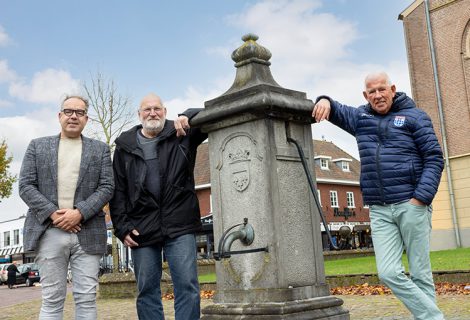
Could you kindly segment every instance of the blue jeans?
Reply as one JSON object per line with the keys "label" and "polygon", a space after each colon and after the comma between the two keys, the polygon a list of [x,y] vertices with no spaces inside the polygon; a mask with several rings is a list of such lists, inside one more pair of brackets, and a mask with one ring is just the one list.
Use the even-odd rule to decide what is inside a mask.
{"label": "blue jeans", "polygon": [[138,295],[136,304],[138,316],[140,320],[164,320],[160,283],[162,274],[162,250],[168,262],[174,289],[175,301],[174,306],[176,320],[194,320],[200,318],[200,298],[199,285],[197,275],[197,254],[196,239],[194,234],[186,234],[173,239],[167,239],[162,243],[150,246],[139,248],[132,248],[132,256],[138,291]]}
{"label": "blue jeans", "polygon": [[57,228],[48,228],[40,240],[37,256],[35,260],[39,267],[41,287],[42,287],[42,303],[39,320],[59,320],[63,319],[63,311],[67,290],[67,279],[68,265],[70,264],[73,280],[73,293],[75,304],[75,319],[90,320],[97,319],[96,300],[96,289],[98,284],[99,262],[101,255],[86,254],[80,245],[76,234],[67,232]]}
{"label": "blue jeans", "polygon": [[[430,245],[431,220],[432,210],[430,206],[417,206],[407,202],[388,205],[374,205],[370,207],[370,216],[373,242],[378,272],[379,277],[405,305],[413,315],[415,319],[430,320],[440,320],[444,318],[436,303],[435,292],[429,255]],[[410,277],[406,276],[404,267],[402,263],[402,253],[405,248],[409,265]]]}

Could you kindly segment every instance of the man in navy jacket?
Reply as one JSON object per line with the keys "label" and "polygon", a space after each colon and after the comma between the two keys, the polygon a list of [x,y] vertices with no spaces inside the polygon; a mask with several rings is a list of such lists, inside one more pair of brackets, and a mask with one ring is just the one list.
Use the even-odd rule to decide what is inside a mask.
{"label": "man in navy jacket", "polygon": [[[425,112],[417,108],[413,100],[401,92],[397,92],[386,73],[382,72],[368,75],[365,80],[365,89],[363,94],[368,104],[356,108],[344,105],[326,96],[318,97],[311,116],[318,122],[326,119],[356,137],[361,161],[361,173],[360,184],[365,204],[369,205],[372,234],[379,277],[407,307],[416,319],[444,319],[435,301],[435,292],[429,256],[432,213],[431,203],[437,191],[443,168],[442,152],[429,117]],[[406,277],[401,258],[404,248],[408,259],[411,277]]]}

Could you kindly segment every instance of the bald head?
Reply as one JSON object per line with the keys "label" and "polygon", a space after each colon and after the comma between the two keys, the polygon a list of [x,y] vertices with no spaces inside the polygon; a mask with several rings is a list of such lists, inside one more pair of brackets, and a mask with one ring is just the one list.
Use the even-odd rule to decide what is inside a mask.
{"label": "bald head", "polygon": [[140,107],[141,109],[144,104],[149,104],[147,103],[152,102],[152,104],[157,104],[161,106],[163,106],[163,104],[161,98],[157,95],[153,93],[149,93],[142,99],[140,105]]}

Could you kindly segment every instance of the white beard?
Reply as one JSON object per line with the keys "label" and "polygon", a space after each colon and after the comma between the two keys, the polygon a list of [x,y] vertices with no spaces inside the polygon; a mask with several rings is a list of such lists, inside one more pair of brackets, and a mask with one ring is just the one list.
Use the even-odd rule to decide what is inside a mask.
{"label": "white beard", "polygon": [[157,134],[161,132],[163,130],[165,122],[166,119],[164,118],[162,119],[156,119],[148,120],[144,121],[143,126],[144,130],[148,132],[156,133]]}

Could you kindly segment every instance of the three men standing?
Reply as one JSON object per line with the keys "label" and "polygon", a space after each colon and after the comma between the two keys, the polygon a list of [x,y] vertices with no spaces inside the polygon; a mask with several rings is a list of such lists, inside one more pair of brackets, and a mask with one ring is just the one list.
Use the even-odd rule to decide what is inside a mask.
{"label": "three men standing", "polygon": [[[373,239],[379,276],[414,315],[416,319],[444,319],[436,303],[429,256],[432,208],[431,203],[437,191],[443,167],[442,153],[428,115],[416,107],[412,99],[397,90],[384,72],[366,76],[364,95],[369,104],[356,108],[346,106],[326,96],[319,96],[311,114],[318,122],[327,119],[356,137],[361,160],[361,187],[365,203],[369,205]],[[194,189],[194,169],[197,147],[208,137],[198,129],[189,127],[189,119],[198,113],[200,109],[188,109],[174,121],[166,120],[167,111],[159,96],[149,94],[143,98],[138,113],[141,124],[125,132],[117,139],[113,165],[116,188],[110,203],[111,215],[116,235],[127,246],[131,247],[138,289],[137,308],[139,319],[164,319],[160,285],[162,270],[162,252],[168,262],[174,286],[176,319],[200,319],[200,302],[197,275],[195,234],[201,227],[198,202]],[[25,225],[25,249],[37,250],[43,286],[43,303],[40,319],[60,319],[65,298],[67,265],[70,260],[72,268],[77,319],[96,319],[95,298],[99,259],[106,247],[104,216],[101,209],[111,197],[114,184],[108,148],[105,144],[80,136],[86,122],[87,101],[79,97],[69,97],[64,100],[59,117],[62,128],[61,136],[33,139],[27,150],[20,175],[20,195],[30,208]],[[405,276],[401,256],[405,248],[409,262],[411,278]],[[59,279],[54,278],[57,271],[60,275]]]}

